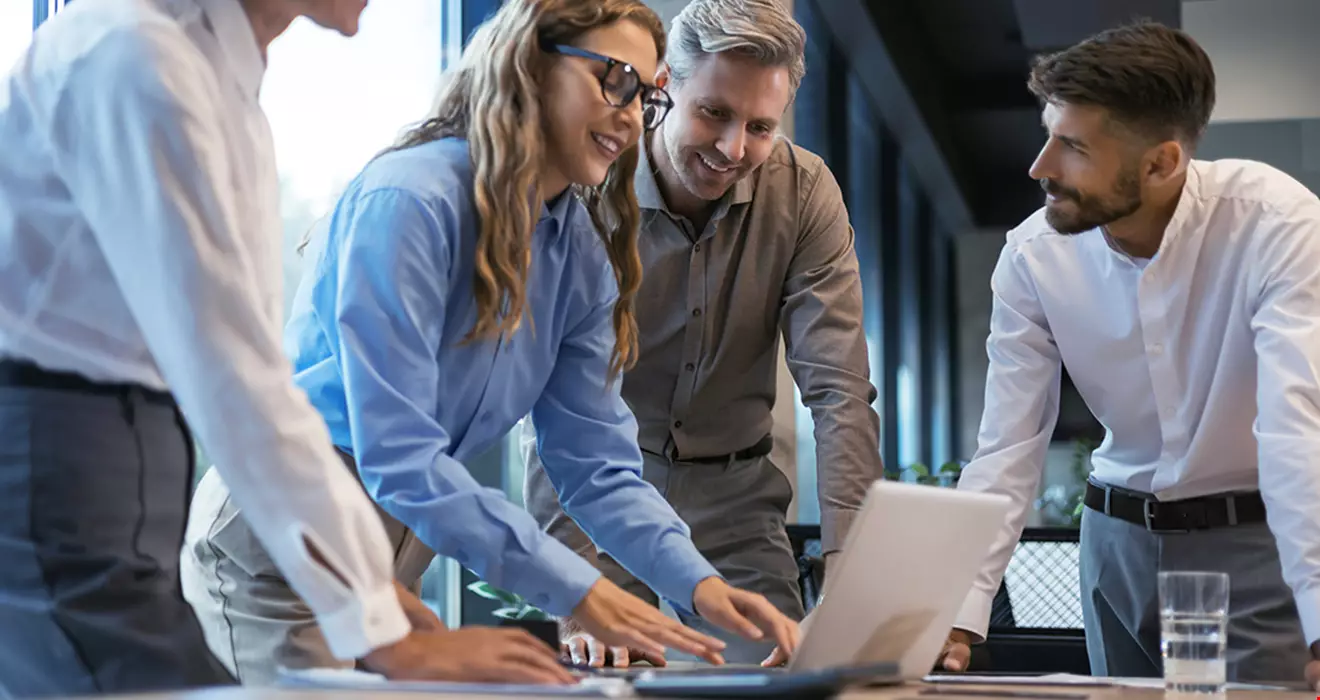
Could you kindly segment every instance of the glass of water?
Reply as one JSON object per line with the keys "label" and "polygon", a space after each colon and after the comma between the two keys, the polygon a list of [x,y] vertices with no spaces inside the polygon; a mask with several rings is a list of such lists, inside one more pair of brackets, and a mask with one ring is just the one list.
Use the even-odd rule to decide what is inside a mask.
{"label": "glass of water", "polygon": [[1158,573],[1158,588],[1161,617],[1161,643],[1166,694],[1208,696],[1221,696],[1225,693],[1226,675],[1226,651],[1229,596],[1229,578],[1227,574],[1215,572],[1169,572]]}

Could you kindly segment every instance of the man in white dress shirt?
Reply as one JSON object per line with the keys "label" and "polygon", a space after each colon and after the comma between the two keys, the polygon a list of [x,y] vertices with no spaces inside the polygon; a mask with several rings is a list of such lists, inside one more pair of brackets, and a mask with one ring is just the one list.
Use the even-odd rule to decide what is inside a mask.
{"label": "man in white dress shirt", "polygon": [[1015,507],[962,609],[943,660],[947,669],[966,668],[968,643],[985,635],[991,603],[1036,493],[1057,416],[1061,370],[1064,366],[1107,433],[1095,454],[1082,525],[1081,594],[1093,674],[1154,677],[1162,673],[1156,572],[1163,570],[1210,570],[1230,573],[1229,680],[1300,680],[1305,672],[1314,684],[1320,636],[1320,200],[1296,181],[1261,162],[1192,160],[1214,105],[1214,73],[1208,57],[1187,34],[1149,22],[1111,30],[1034,63],[1029,85],[1042,102],[1047,141],[1030,171],[1047,193],[1045,206],[1009,234],[992,279],[993,302],[986,397],[977,450],[958,488],[1009,494]]}
{"label": "man in white dress shirt", "polygon": [[258,103],[265,48],[299,14],[347,35],[355,34],[363,0],[79,0],[44,25],[10,74],[0,77],[0,567],[0,696],[81,695],[233,682],[210,654],[192,612],[179,593],[178,560],[192,478],[193,449],[184,417],[206,446],[259,538],[316,616],[334,654],[394,677],[569,682],[553,651],[524,632],[485,629],[452,632],[392,582],[392,551],[372,504],[332,450],[324,423],[294,384],[280,345],[281,310],[278,189],[269,129]]}

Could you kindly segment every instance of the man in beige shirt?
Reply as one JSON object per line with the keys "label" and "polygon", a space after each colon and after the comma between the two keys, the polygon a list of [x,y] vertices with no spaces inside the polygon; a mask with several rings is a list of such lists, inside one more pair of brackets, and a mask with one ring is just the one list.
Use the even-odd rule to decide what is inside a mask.
{"label": "man in beige shirt", "polygon": [[[656,83],[666,85],[676,105],[659,128],[646,136],[634,186],[642,212],[640,248],[645,274],[637,305],[641,360],[624,378],[623,395],[638,419],[645,478],[657,487],[691,528],[693,541],[731,584],[761,593],[795,620],[803,616],[796,566],[784,526],[794,486],[769,459],[779,337],[784,337],[789,367],[815,422],[823,552],[838,552],[870,482],[881,477],[878,425],[862,320],[862,289],[851,229],[838,184],[821,159],[777,134],[804,71],[804,32],[777,0],[693,0],[673,21],[668,52]],[[536,453],[534,434],[529,424],[524,433],[528,508],[547,531],[582,553],[616,583],[654,603],[656,596],[592,543],[563,512]],[[729,662],[761,661],[774,645],[733,639],[696,618],[685,623],[725,638]],[[628,651],[574,642],[579,661],[589,645],[591,663],[627,664]]]}

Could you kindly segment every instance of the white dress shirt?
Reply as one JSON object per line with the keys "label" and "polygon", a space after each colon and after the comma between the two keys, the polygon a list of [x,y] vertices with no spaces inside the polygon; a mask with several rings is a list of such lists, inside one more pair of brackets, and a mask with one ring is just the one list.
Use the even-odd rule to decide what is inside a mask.
{"label": "white dress shirt", "polygon": [[[263,544],[319,619],[333,653],[347,660],[401,638],[410,630],[392,584],[392,552],[379,519],[361,488],[332,451],[325,424],[292,382],[291,367],[281,351],[280,213],[271,135],[257,98],[265,66],[248,18],[237,0],[79,0],[41,27],[13,72],[0,81],[0,354],[105,382],[131,382],[172,393]],[[333,565],[333,573],[308,554],[309,543]]]}
{"label": "white dress shirt", "polygon": [[1077,235],[1058,235],[1046,223],[1042,209],[1009,234],[992,279],[993,300],[985,406],[975,455],[962,474],[959,488],[1006,493],[1016,504],[958,617],[957,626],[984,637],[993,596],[1009,561],[1041,479],[1046,451],[1057,417],[1061,366],[1065,366],[1085,402],[1106,429],[1106,438],[1093,456],[1094,478],[1106,484],[1150,493],[1166,501],[1237,491],[1261,490],[1280,552],[1284,578],[1292,588],[1308,644],[1320,638],[1320,201],[1302,185],[1267,165],[1245,161],[1191,162],[1182,195],[1156,255],[1147,261],[1133,259],[1111,247],[1100,229]]}

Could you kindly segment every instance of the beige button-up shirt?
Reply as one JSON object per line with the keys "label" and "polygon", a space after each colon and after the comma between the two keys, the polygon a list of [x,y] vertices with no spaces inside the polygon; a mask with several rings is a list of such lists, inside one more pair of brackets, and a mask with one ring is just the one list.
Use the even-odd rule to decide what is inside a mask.
{"label": "beige button-up shirt", "polygon": [[644,276],[637,303],[641,360],[624,378],[623,395],[639,421],[639,442],[643,450],[689,458],[728,454],[752,446],[770,432],[776,392],[777,340],[782,331],[789,368],[814,418],[823,546],[825,552],[838,551],[871,482],[882,476],[878,417],[870,405],[878,393],[869,380],[868,352],[862,321],[863,296],[852,232],[838,183],[820,158],[781,137],[766,162],[727,192],[703,231],[667,209],[644,147],[635,178],[635,189],[642,212],[640,247]]}

